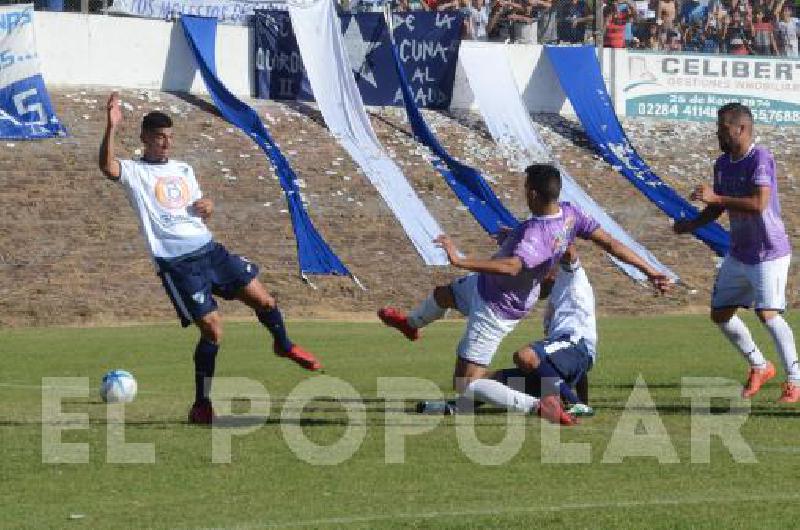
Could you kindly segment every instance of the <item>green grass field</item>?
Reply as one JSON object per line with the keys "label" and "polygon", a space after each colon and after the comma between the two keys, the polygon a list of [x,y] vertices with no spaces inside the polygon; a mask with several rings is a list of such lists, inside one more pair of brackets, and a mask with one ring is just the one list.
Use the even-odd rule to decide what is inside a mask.
{"label": "green grass field", "polygon": [[[302,408],[293,389],[313,376],[268,352],[266,332],[255,324],[229,323],[217,365],[219,377],[246,377],[265,386],[272,406],[266,421],[236,421],[256,430],[233,438],[231,463],[212,463],[212,429],[188,426],[185,418],[193,393],[191,354],[197,333],[172,325],[93,329],[46,329],[0,330],[2,349],[0,376],[1,527],[198,527],[263,528],[292,526],[366,528],[386,527],[505,528],[561,527],[596,528],[619,527],[794,527],[798,520],[800,406],[775,405],[779,384],[771,381],[755,399],[741,433],[758,463],[737,463],[726,445],[712,438],[709,463],[692,463],[691,400],[681,394],[681,377],[720,377],[743,381],[746,367],[709,321],[702,316],[601,319],[600,360],[591,375],[591,401],[598,414],[574,428],[560,430],[561,441],[589,444],[590,463],[552,463],[542,456],[542,425],[538,418],[487,412],[471,416],[478,440],[488,445],[503,440],[510,420],[516,430],[524,423],[522,447],[500,466],[475,463],[458,444],[456,418],[405,415],[415,401],[382,400],[378,395],[378,378],[408,377],[427,378],[449,394],[454,347],[464,324],[448,321],[428,328],[423,340],[412,345],[396,333],[371,323],[291,322],[292,338],[320,355],[328,375],[349,383],[362,397],[366,420],[349,423],[345,404],[321,396]],[[89,443],[89,463],[67,464],[43,463],[42,377],[89,377],[89,397],[64,397],[63,411],[90,415],[89,429],[63,431],[62,442]],[[127,443],[152,443],[156,463],[108,464],[106,407],[96,393],[102,373],[113,368],[126,368],[137,376],[140,394],[125,410]],[[660,463],[653,456],[631,456],[616,464],[604,460],[621,419],[646,415],[634,435],[646,436],[654,415],[646,406],[624,411],[639,374],[648,387],[636,395],[652,396],[678,463]],[[335,444],[343,434],[365,428],[365,436],[352,457],[337,465],[311,465],[293,453],[283,431],[299,427],[311,443]],[[539,334],[539,324],[529,320],[507,339],[494,364],[508,366],[512,349]],[[405,437],[404,463],[387,463],[386,434],[396,441],[396,429],[427,426],[431,431]],[[766,335],[753,319],[747,320],[768,357],[780,366]],[[712,401],[714,417],[727,418],[727,401]],[[246,414],[248,403],[236,401],[233,413]],[[332,455],[323,448],[313,454],[322,459]]]}

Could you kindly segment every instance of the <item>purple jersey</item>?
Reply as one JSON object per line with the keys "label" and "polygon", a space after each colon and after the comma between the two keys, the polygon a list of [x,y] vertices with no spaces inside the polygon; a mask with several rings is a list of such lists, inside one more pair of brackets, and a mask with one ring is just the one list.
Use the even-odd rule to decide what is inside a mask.
{"label": "purple jersey", "polygon": [[717,159],[714,168],[714,192],[719,195],[734,197],[745,197],[754,195],[757,186],[767,186],[771,189],[767,207],[761,212],[753,213],[729,209],[731,240],[730,255],[744,264],[755,264],[780,258],[790,254],[791,248],[782,220],[777,186],[775,161],[769,150],[761,146],[754,146],[743,159],[733,163],[728,154],[724,154]]}
{"label": "purple jersey", "polygon": [[552,266],[557,263],[575,237],[587,238],[600,226],[597,222],[575,206],[567,202],[562,202],[560,213],[552,216],[533,217],[523,222],[507,236],[497,252],[493,257],[498,258],[517,256],[522,260],[523,267],[519,274],[514,276],[480,273],[478,281],[478,293],[499,317],[509,319],[522,319],[528,313],[538,298],[540,283]]}

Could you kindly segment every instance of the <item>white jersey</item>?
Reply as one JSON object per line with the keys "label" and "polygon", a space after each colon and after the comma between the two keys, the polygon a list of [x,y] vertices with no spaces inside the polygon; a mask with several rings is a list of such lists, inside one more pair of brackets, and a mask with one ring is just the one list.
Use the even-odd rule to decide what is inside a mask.
{"label": "white jersey", "polygon": [[145,238],[150,252],[153,258],[176,258],[198,249],[211,241],[212,235],[203,222],[193,211],[191,205],[202,196],[200,189],[191,166],[183,162],[170,160],[164,163],[150,163],[140,160],[120,160],[120,182],[124,188],[130,203],[138,217],[141,231]]}
{"label": "white jersey", "polygon": [[566,335],[574,341],[584,339],[594,362],[596,355],[597,335],[594,293],[584,269],[578,260],[569,266],[559,264],[559,269],[549,299],[544,321],[545,330],[548,339],[554,339]]}

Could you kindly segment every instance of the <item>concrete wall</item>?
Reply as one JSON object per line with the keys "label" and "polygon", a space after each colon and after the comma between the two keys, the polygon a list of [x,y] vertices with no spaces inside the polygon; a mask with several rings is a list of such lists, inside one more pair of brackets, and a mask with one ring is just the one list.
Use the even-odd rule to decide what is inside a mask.
{"label": "concrete wall", "polygon": [[[184,91],[202,94],[206,91],[179,25],[169,21],[62,13],[36,12],[35,22],[37,43],[45,81],[53,86],[104,86]],[[572,113],[571,108],[560,88],[540,45],[497,45],[498,49],[506,49],[520,90],[528,107],[534,111]],[[254,92],[253,68],[251,55],[253,36],[249,27],[219,25],[217,40],[217,68],[221,79],[232,92],[238,95],[251,96]],[[452,104],[453,108],[469,108],[473,106],[473,97],[462,68],[458,66]],[[471,46],[471,42],[463,42],[462,46]]]}
{"label": "concrete wall", "polygon": [[[63,13],[35,12],[35,27],[37,44],[46,83],[58,86],[103,86],[158,89],[205,93],[205,89],[179,25],[169,21]],[[250,28],[220,25],[217,31],[217,67],[220,78],[232,92],[241,95],[252,94],[252,37]]]}

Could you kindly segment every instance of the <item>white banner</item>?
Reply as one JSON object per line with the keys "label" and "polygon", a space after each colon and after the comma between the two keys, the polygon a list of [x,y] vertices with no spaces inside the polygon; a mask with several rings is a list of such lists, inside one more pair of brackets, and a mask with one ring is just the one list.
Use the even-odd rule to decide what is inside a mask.
{"label": "white banner", "polygon": [[443,231],[408,182],[400,169],[385,152],[376,136],[366,112],[344,47],[339,20],[334,8],[333,0],[307,0],[302,4],[289,3],[289,11],[292,24],[307,75],[321,113],[329,129],[375,187],[400,223],[426,265],[448,265],[448,260],[444,251],[432,242]]}
{"label": "white banner", "polygon": [[0,138],[34,139],[63,135],[65,131],[54,114],[41,74],[33,27],[34,8],[31,4],[0,6]]}
{"label": "white banner", "polygon": [[[562,176],[562,190],[560,199],[575,204],[598,221],[602,228],[631,249],[642,259],[656,269],[674,279],[678,276],[659,261],[650,251],[635,240],[590,197],[560,164],[534,128],[520,95],[507,58],[507,50],[492,44],[471,43],[461,46],[459,57],[482,116],[492,136],[506,158],[515,163],[522,172],[527,165],[535,163],[551,163],[557,166]],[[613,258],[615,264],[629,276],[640,281],[647,279],[638,269]]]}
{"label": "white banner", "polygon": [[183,14],[215,18],[221,23],[240,25],[248,25],[250,16],[258,9],[286,9],[286,0],[138,0],[114,0],[113,4],[109,9],[109,13],[122,14],[139,17],[169,20],[174,19]]}
{"label": "white banner", "polygon": [[750,107],[757,122],[779,125],[800,125],[800,59],[781,57],[755,57],[712,55],[671,55],[630,51],[627,55],[627,82],[623,87],[626,116],[641,116],[699,121],[715,121],[718,107],[733,101],[744,103]]}

